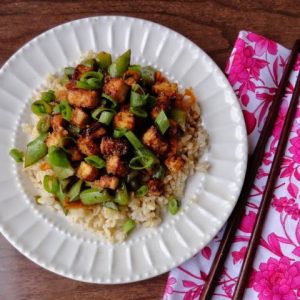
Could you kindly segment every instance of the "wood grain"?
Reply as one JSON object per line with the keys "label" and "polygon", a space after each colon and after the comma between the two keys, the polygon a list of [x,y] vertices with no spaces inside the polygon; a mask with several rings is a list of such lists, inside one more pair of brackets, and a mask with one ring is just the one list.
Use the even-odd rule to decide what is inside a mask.
{"label": "wood grain", "polygon": [[[104,15],[125,15],[148,19],[172,28],[192,40],[211,56],[223,70],[233,45],[239,31],[243,29],[252,31],[269,37],[290,48],[295,39],[300,37],[300,2],[295,0],[279,1],[270,0],[252,1],[227,0],[211,1],[155,1],[151,0],[123,1],[12,1],[3,0],[0,6],[0,66],[19,48],[32,38],[56,25],[72,20],[89,16]],[[86,284],[66,279],[45,270],[34,264],[20,254],[0,235],[0,300],[38,299],[46,300],[75,299],[107,299],[111,300],[120,299],[161,299],[168,274],[138,283],[111,286],[103,285]]]}

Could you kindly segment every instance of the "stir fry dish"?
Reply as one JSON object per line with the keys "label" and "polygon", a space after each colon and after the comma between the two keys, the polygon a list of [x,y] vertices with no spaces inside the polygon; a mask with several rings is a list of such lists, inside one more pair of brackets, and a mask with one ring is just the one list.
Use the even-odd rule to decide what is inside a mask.
{"label": "stir fry dish", "polygon": [[196,164],[207,144],[207,135],[201,124],[199,107],[192,89],[186,89],[183,93],[179,92],[177,84],[169,81],[157,70],[150,66],[131,65],[131,51],[128,50],[113,61],[111,54],[104,52],[91,54],[75,66],[65,68],[63,76],[55,76],[55,84],[50,85],[52,89],[44,90],[31,105],[31,111],[36,117],[36,122],[30,133],[35,138],[28,143],[24,154],[17,149],[12,149],[10,155],[18,162],[23,162],[25,170],[43,190],[36,198],[38,204],[59,205],[67,216],[71,219],[104,234],[110,240],[123,240],[138,225],[154,226],[160,222],[162,207],[166,207],[173,216],[179,209],[185,181],[195,170]]}

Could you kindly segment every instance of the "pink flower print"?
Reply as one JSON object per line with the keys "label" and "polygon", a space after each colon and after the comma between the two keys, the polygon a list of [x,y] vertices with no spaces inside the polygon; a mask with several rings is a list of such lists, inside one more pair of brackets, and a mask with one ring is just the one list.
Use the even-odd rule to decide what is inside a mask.
{"label": "pink flower print", "polygon": [[285,118],[288,108],[288,106],[284,104],[286,104],[285,102],[280,108],[278,116],[275,123],[274,129],[272,133],[272,135],[275,139],[275,141],[278,141],[284,124]]}
{"label": "pink flower print", "polygon": [[283,212],[287,206],[288,208],[289,206],[294,204],[295,202],[295,200],[291,199],[286,198],[288,197],[284,197],[276,198],[276,196],[273,200],[272,205],[278,212]]}
{"label": "pink flower print", "polygon": [[246,253],[247,249],[246,247],[242,247],[239,251],[234,251],[232,252],[233,262],[235,265],[238,261],[239,262],[244,259],[244,257]]}
{"label": "pink flower print", "polygon": [[276,43],[261,36],[253,33],[248,33],[247,38],[249,41],[254,42],[255,42],[255,54],[259,56],[261,56],[265,53],[267,52],[273,55],[276,55],[278,51],[277,49],[277,45]]}
{"label": "pink flower print", "polygon": [[285,208],[286,213],[289,215],[290,215],[293,220],[297,220],[300,219],[300,210],[298,204],[294,203],[294,204]]}
{"label": "pink flower print", "polygon": [[256,219],[256,214],[252,211],[251,211],[243,217],[240,227],[240,230],[246,233],[251,233]]}
{"label": "pink flower print", "polygon": [[296,63],[293,68],[293,70],[297,71],[300,70],[300,54],[297,59]]}
{"label": "pink flower print", "polygon": [[297,300],[297,294],[300,289],[300,262],[295,262],[291,264],[287,257],[283,257],[278,260],[270,257],[266,263],[261,263],[258,271],[256,271],[251,281],[251,286],[254,290],[258,292],[258,300]]}
{"label": "pink flower print", "polygon": [[242,110],[244,117],[246,125],[247,133],[249,136],[252,133],[255,128],[256,124],[256,119],[254,113],[246,111],[247,110]]}
{"label": "pink flower print", "polygon": [[167,281],[167,282],[166,286],[165,291],[164,293],[167,294],[172,294],[174,290],[173,289],[172,285],[176,283],[176,281],[177,283],[176,278],[172,277],[169,277]]}
{"label": "pink flower print", "polygon": [[297,136],[293,138],[290,140],[291,146],[288,150],[292,155],[293,161],[296,163],[300,163],[300,129],[298,129],[297,132]]}

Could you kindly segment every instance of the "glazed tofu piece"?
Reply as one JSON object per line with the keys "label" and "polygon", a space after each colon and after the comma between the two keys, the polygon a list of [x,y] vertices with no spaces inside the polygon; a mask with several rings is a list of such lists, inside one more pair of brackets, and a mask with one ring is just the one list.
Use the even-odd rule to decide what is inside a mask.
{"label": "glazed tofu piece", "polygon": [[107,188],[112,190],[116,190],[119,184],[119,178],[115,176],[107,175],[103,175],[105,176],[101,176],[100,179],[93,182],[93,186],[97,188],[103,189]]}
{"label": "glazed tofu piece", "polygon": [[78,177],[83,180],[88,181],[94,181],[98,175],[98,170],[94,167],[90,165],[83,161],[80,164],[79,168],[78,168],[76,173],[77,177]]}
{"label": "glazed tofu piece", "polygon": [[98,143],[92,139],[94,138],[87,136],[80,136],[77,141],[77,145],[80,151],[84,154],[88,156],[92,155],[96,155],[99,154],[100,150],[99,147],[99,143]]}
{"label": "glazed tofu piece", "polygon": [[182,170],[184,166],[185,162],[180,156],[176,155],[171,155],[173,156],[169,156],[164,162],[166,166],[171,173],[176,173]]}
{"label": "glazed tofu piece", "polygon": [[148,191],[150,195],[156,196],[160,196],[162,193],[162,184],[160,180],[156,179],[150,179],[147,184],[148,188]]}
{"label": "glazed tofu piece", "polygon": [[116,175],[122,177],[126,176],[127,172],[127,170],[123,162],[120,157],[116,155],[111,155],[113,156],[109,156],[106,160],[106,169],[108,174]]}
{"label": "glazed tofu piece", "polygon": [[64,130],[54,131],[49,134],[46,140],[46,144],[49,149],[52,146],[61,147],[62,139],[68,135],[68,131]]}
{"label": "glazed tofu piece", "polygon": [[119,111],[115,116],[113,121],[115,128],[122,129],[134,130],[135,120],[134,115],[132,112],[128,111]]}
{"label": "glazed tofu piece", "polygon": [[86,128],[85,133],[85,135],[90,137],[94,139],[98,139],[102,137],[106,134],[106,129],[99,124],[101,123],[96,122]]}
{"label": "glazed tofu piece", "polygon": [[89,117],[87,113],[86,113],[81,109],[76,107],[76,108],[72,110],[72,114],[70,122],[74,125],[78,127],[82,128],[87,124]]}
{"label": "glazed tofu piece", "polygon": [[152,87],[153,92],[158,95],[164,95],[168,97],[173,97],[177,94],[177,90],[178,90],[177,84],[173,83],[169,83],[168,81],[164,81],[164,82],[155,83]]}
{"label": "glazed tofu piece", "polygon": [[170,109],[171,105],[171,101],[170,98],[162,94],[157,97],[157,101],[151,110],[150,114],[154,120],[160,112],[162,110],[166,111]]}
{"label": "glazed tofu piece", "polygon": [[140,73],[137,71],[132,70],[128,70],[123,74],[123,78],[125,82],[127,85],[132,86],[138,82],[140,78]]}
{"label": "glazed tofu piece", "polygon": [[104,157],[107,157],[113,155],[122,156],[127,154],[128,150],[128,144],[122,139],[117,139],[109,137],[103,137],[101,143],[100,147],[101,153]]}
{"label": "glazed tofu piece", "polygon": [[98,104],[98,100],[97,93],[96,91],[86,90],[68,90],[67,97],[68,102],[72,105],[76,107],[83,108],[87,108],[91,109],[95,108]]}
{"label": "glazed tofu piece", "polygon": [[66,122],[63,118],[61,114],[56,114],[58,115],[52,115],[50,119],[50,123],[53,130],[54,131],[60,131],[64,129],[65,128],[63,128],[66,123]]}
{"label": "glazed tofu piece", "polygon": [[123,103],[125,101],[130,88],[124,81],[123,79],[119,78],[113,78],[107,82],[104,87],[104,92],[109,95],[116,101],[119,103]]}
{"label": "glazed tofu piece", "polygon": [[161,155],[165,154],[168,149],[168,145],[163,139],[156,128],[153,126],[151,126],[144,134],[142,138],[143,143],[156,153],[160,155]]}

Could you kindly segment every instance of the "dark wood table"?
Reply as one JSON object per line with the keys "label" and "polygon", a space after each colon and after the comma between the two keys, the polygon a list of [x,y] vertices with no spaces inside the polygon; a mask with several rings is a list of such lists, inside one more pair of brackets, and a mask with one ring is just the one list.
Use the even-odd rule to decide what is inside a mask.
{"label": "dark wood table", "polygon": [[[219,66],[223,69],[239,31],[243,29],[253,31],[269,37],[287,47],[291,47],[295,39],[300,37],[300,4],[297,0],[283,1],[264,0],[258,1],[222,0],[218,1],[153,1],[149,0],[125,1],[53,1],[1,1],[0,10],[0,66],[4,63],[17,49],[32,38],[56,25],[72,20],[89,16],[104,15],[125,15],[148,19],[174,29],[192,40],[211,56]],[[63,278],[47,271],[32,263],[18,252],[0,235],[0,300],[23,299],[81,299],[107,299],[111,300],[120,299],[158,299],[162,297],[167,275],[166,274],[138,283],[109,286],[82,283]]]}

